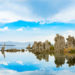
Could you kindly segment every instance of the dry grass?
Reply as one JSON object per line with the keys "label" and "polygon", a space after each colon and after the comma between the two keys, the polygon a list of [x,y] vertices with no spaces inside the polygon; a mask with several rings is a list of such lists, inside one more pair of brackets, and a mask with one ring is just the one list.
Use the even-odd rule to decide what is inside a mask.
{"label": "dry grass", "polygon": [[64,51],[64,53],[71,53],[69,52],[75,53],[75,48],[68,47],[70,48],[65,48]]}

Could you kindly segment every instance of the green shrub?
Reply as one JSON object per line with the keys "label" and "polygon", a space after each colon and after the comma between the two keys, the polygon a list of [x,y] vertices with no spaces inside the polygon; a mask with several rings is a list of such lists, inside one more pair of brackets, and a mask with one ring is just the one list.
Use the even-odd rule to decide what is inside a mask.
{"label": "green shrub", "polygon": [[54,46],[52,44],[50,47],[50,50],[54,50]]}
{"label": "green shrub", "polygon": [[73,50],[68,51],[71,53],[75,53],[75,50],[71,49]]}

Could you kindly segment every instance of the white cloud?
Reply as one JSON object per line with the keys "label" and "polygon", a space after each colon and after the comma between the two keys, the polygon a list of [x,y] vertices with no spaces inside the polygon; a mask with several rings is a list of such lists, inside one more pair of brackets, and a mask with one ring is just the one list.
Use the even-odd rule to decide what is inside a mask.
{"label": "white cloud", "polygon": [[59,70],[58,72],[56,71],[52,71],[54,70],[50,71],[46,72],[48,71],[39,71],[35,70],[37,71],[32,71],[20,72],[15,71],[11,70],[0,70],[0,75],[43,75],[47,74],[48,75],[65,75],[63,74],[68,75],[75,75],[75,72],[72,72],[68,70]]}
{"label": "white cloud", "polygon": [[19,20],[19,16],[16,16],[18,15],[12,12],[6,11],[0,11],[0,22],[11,22]]}
{"label": "white cloud", "polygon": [[24,29],[25,28],[20,28],[15,31],[23,31]]}
{"label": "white cloud", "polygon": [[75,36],[75,31],[73,30],[68,30],[64,33],[67,35]]}
{"label": "white cloud", "polygon": [[0,64],[7,65],[8,65],[8,63],[4,61],[0,61]]}
{"label": "white cloud", "polygon": [[66,39],[69,35],[75,37],[75,31],[73,30],[68,30],[64,32],[63,35],[65,38]]}
{"label": "white cloud", "polygon": [[38,0],[13,0],[9,1],[11,0],[3,1],[5,0],[0,0],[0,22],[6,23],[7,22],[11,22],[19,20],[29,21],[33,21],[37,22],[40,21],[42,23],[46,23],[47,21],[50,22],[69,22],[73,23],[75,20],[75,13],[74,15],[75,11],[75,0],[55,0],[57,1],[53,0],[40,0],[42,1]]}
{"label": "white cloud", "polygon": [[74,75],[75,73],[67,70],[61,70],[63,71],[59,71],[56,75],[65,75],[63,74],[68,75]]}
{"label": "white cloud", "polygon": [[[6,32],[5,33],[0,35],[1,38],[0,41],[4,40],[3,41],[17,41],[17,42],[24,42],[24,41],[27,41],[27,42],[32,42],[32,41],[45,41],[45,40],[49,40],[51,43],[54,44],[54,39],[57,33],[59,33],[61,35],[65,37],[65,40],[68,37],[68,35],[75,36],[75,30],[70,29],[70,30],[61,31],[59,30],[59,31],[57,31],[55,30],[55,31],[54,30],[43,30],[38,28],[31,28],[31,29],[29,28],[26,29],[26,28],[23,27],[15,30],[10,30],[10,32],[8,32],[7,33]],[[8,27],[1,28],[0,31],[8,31],[9,30]],[[21,33],[19,33],[20,31]],[[18,37],[20,37],[19,39]],[[18,36],[21,35],[21,36]],[[6,35],[6,38],[5,38]],[[25,36],[25,35],[27,35]],[[60,31],[60,32],[59,31]],[[10,36],[9,35],[10,35]],[[14,37],[13,36],[14,36]],[[34,38],[34,39],[33,39]]]}
{"label": "white cloud", "polygon": [[21,61],[16,61],[16,63],[23,65],[23,62]]}
{"label": "white cloud", "polygon": [[[75,22],[75,13],[74,15],[75,11],[74,8],[75,10],[75,6],[69,6],[69,7],[64,9],[53,16],[52,15],[52,19],[51,17],[49,22],[58,22],[71,23],[75,23],[74,20]],[[49,20],[49,19],[48,18],[48,20]]]}
{"label": "white cloud", "polygon": [[33,31],[39,31],[41,29],[39,28],[32,28]]}
{"label": "white cloud", "polygon": [[5,28],[0,28],[0,31],[8,31],[9,30],[8,27],[3,27]]}

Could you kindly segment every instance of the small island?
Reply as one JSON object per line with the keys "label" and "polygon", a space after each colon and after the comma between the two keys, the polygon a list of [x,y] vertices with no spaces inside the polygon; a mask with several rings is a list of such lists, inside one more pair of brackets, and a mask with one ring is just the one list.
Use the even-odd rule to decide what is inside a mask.
{"label": "small island", "polygon": [[67,39],[66,37],[66,41],[65,39],[62,35],[56,34],[56,36],[54,40],[55,41],[54,45],[52,44],[50,44],[52,43],[47,40],[44,42],[39,41],[41,42],[39,42],[35,41],[31,47],[30,43],[27,47],[27,48],[29,51],[33,51],[39,53],[43,51],[48,51],[55,52],[68,53],[75,53],[75,38],[74,37],[69,35]]}
{"label": "small island", "polygon": [[30,43],[27,47],[27,50],[35,55],[37,59],[41,61],[42,60],[44,60],[48,62],[49,60],[49,56],[53,56],[55,59],[55,61],[54,61],[56,65],[56,67],[59,67],[63,65],[64,63],[65,65],[65,58],[67,61],[67,63],[69,66],[70,67],[74,65],[75,65],[75,38],[74,37],[69,35],[66,39],[66,41],[64,37],[58,34],[56,34],[56,37],[54,39],[55,43],[54,44],[50,44],[52,43],[47,40],[44,42],[39,41],[41,42],[39,42],[35,41],[31,47]]}

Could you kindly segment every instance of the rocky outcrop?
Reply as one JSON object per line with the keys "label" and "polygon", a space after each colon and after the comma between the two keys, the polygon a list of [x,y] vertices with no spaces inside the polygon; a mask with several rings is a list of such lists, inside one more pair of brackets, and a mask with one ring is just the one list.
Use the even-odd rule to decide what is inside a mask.
{"label": "rocky outcrop", "polygon": [[31,45],[29,44],[26,49],[31,49]]}
{"label": "rocky outcrop", "polygon": [[54,47],[55,51],[63,51],[65,47],[65,41],[64,37],[58,34],[57,34],[55,38],[55,42]]}
{"label": "rocky outcrop", "polygon": [[38,43],[35,41],[32,47],[33,50],[37,50],[38,48]]}
{"label": "rocky outcrop", "polygon": [[32,48],[29,44],[27,48],[30,49],[37,51],[42,51],[45,50],[43,51],[48,50],[53,50],[58,52],[63,51],[65,50],[63,49],[74,48],[75,48],[75,38],[70,36],[68,36],[66,44],[65,41],[64,37],[58,34],[56,34],[55,41],[54,45],[53,45],[47,40],[44,42],[39,41],[41,42],[37,42],[35,41],[33,45],[32,44]]}
{"label": "rocky outcrop", "polygon": [[34,42],[33,46],[32,47],[33,50],[50,50],[50,45],[51,45],[49,41],[47,40],[44,42]]}
{"label": "rocky outcrop", "polygon": [[75,48],[75,38],[71,36],[68,36],[67,41],[67,48]]}
{"label": "rocky outcrop", "polygon": [[51,43],[47,40],[44,42],[44,49],[46,50],[50,50]]}

